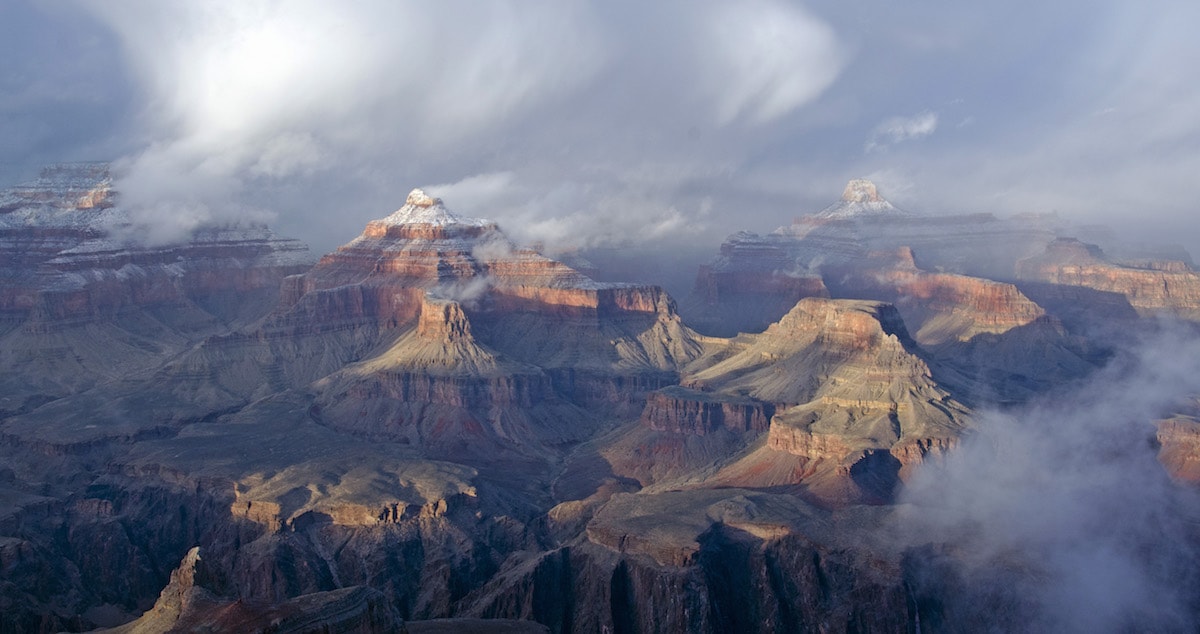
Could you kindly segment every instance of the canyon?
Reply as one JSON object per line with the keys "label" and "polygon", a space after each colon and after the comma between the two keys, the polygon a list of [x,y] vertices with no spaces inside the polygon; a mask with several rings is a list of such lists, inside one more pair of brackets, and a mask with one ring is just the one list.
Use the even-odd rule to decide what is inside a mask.
{"label": "canyon", "polygon": [[[1019,607],[983,614],[986,583],[953,582],[952,564],[972,560],[950,538],[898,530],[915,507],[903,494],[989,432],[986,412],[1027,407],[1098,374],[1122,354],[1118,333],[1148,331],[1163,314],[1190,329],[1200,313],[1195,273],[1187,263],[1119,261],[1066,235],[1053,217],[927,216],[898,210],[862,178],[848,183],[841,201],[768,234],[735,233],[697,274],[695,293],[679,303],[657,285],[597,281],[538,250],[515,244],[495,222],[459,215],[425,190],[410,191],[399,210],[366,224],[359,236],[322,258],[258,225],[203,226],[184,243],[152,246],[129,239],[131,220],[106,165],[61,164],[0,197],[0,631],[355,631],[748,632],[955,631],[963,623],[1017,630],[1027,615]],[[1200,438],[1194,402],[1144,421],[1144,437],[1113,451],[1153,451],[1154,482],[1189,493],[1200,479]]]}

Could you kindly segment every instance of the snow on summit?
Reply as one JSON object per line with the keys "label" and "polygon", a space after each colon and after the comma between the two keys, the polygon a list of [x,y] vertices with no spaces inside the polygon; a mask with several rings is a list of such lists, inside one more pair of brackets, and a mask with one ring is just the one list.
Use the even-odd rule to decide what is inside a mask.
{"label": "snow on summit", "polygon": [[485,227],[493,224],[488,220],[476,218],[465,218],[448,210],[444,205],[441,199],[430,196],[423,190],[418,188],[411,191],[407,196],[405,205],[385,218],[381,222],[387,225],[399,225],[420,224],[436,226],[461,225],[480,227]]}
{"label": "snow on summit", "polygon": [[816,218],[829,219],[848,218],[867,215],[889,214],[908,215],[907,212],[898,209],[880,195],[874,183],[866,179],[853,179],[848,182],[840,201],[814,214]]}

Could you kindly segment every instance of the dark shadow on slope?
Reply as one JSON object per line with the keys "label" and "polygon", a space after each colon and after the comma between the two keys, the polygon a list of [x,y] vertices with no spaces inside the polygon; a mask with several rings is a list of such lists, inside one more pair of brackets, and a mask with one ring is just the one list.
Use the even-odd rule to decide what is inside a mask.
{"label": "dark shadow on slope", "polygon": [[863,456],[850,467],[850,478],[863,494],[868,503],[886,504],[893,501],[900,482],[899,471],[902,465],[898,459],[885,449],[865,451]]}

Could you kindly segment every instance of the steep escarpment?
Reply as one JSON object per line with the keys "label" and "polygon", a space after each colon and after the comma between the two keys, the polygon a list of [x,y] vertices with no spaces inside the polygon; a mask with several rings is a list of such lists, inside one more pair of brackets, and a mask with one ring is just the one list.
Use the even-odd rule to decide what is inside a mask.
{"label": "steep escarpment", "polygon": [[887,553],[867,554],[855,540],[859,518],[827,513],[806,505],[793,496],[766,494],[735,489],[719,491],[684,491],[614,496],[587,525],[586,537],[549,552],[511,561],[490,583],[468,597],[469,614],[533,618],[558,631],[618,631],[757,632],[822,630],[834,632],[907,630],[914,619],[896,563]]}
{"label": "steep escarpment", "polygon": [[955,445],[969,425],[969,412],[934,381],[926,364],[911,352],[913,344],[896,309],[889,305],[869,302],[809,299],[801,301],[789,314],[762,334],[740,344],[736,353],[688,376],[689,385],[727,392],[744,392],[759,399],[780,404],[771,420],[765,447],[714,476],[715,481],[752,482],[770,459],[770,452],[785,452],[800,459],[801,478],[815,495],[829,499],[888,499],[897,482],[907,477],[916,466]]}
{"label": "steep escarpment", "polygon": [[[189,305],[214,311],[217,318],[236,321],[255,318],[270,308],[282,278],[308,268],[307,247],[297,241],[279,238],[262,226],[203,226],[180,242],[156,247],[142,246],[126,235],[133,223],[112,186],[112,179],[106,163],[62,164],[45,169],[37,180],[0,192],[0,257],[6,264],[0,302],[0,312],[34,318],[41,328],[53,329],[66,323],[111,317],[127,308],[182,307]],[[229,299],[235,296],[242,298],[242,312],[230,312]],[[260,300],[252,295],[260,292],[266,296]]]}
{"label": "steep escarpment", "polygon": [[[1187,263],[1180,261],[1147,261],[1120,263],[1110,261],[1098,247],[1072,239],[1060,239],[1048,245],[1043,253],[1020,261],[1016,267],[1019,280],[1042,284],[1037,290],[1053,303],[1068,303],[1095,298],[1090,308],[1104,308],[1106,304],[1112,304],[1108,311],[1118,315],[1122,305],[1142,316],[1164,314],[1192,321],[1200,321],[1200,276]],[[1075,288],[1093,291],[1092,295],[1080,295]]]}
{"label": "steep escarpment", "polygon": [[596,417],[578,408],[608,412],[616,408],[640,407],[640,394],[677,381],[677,367],[700,354],[700,339],[682,324],[669,297],[658,287],[597,283],[560,263],[512,244],[492,222],[453,215],[440,201],[416,189],[397,212],[369,224],[361,236],[321,259],[310,271],[284,280],[280,306],[252,329],[212,338],[159,371],[171,402],[185,408],[197,403],[210,410],[235,408],[282,390],[313,389],[320,418],[346,431],[437,446],[444,437],[461,446],[473,438],[494,438],[514,447],[531,435],[550,443],[580,438]]}
{"label": "steep escarpment", "polygon": [[107,631],[116,634],[153,634],[177,631],[301,632],[326,631],[351,632],[405,631],[404,624],[382,593],[363,586],[307,594],[278,603],[258,603],[217,596],[210,590],[197,582],[197,568],[202,564],[199,547],[194,547],[186,554],[152,608],[135,621]]}
{"label": "steep escarpment", "polygon": [[[4,592],[5,623],[22,632],[39,622],[74,630],[123,622],[150,608],[179,557],[198,544],[207,567],[205,587],[222,602],[227,598],[264,613],[291,614],[303,596],[368,586],[386,597],[384,604],[405,617],[450,617],[452,602],[468,588],[484,583],[509,551],[533,547],[521,518],[530,517],[530,505],[508,501],[489,484],[480,486],[477,472],[463,465],[427,460],[405,445],[357,439],[312,422],[303,398],[268,400],[222,420],[187,427],[169,436],[132,443],[110,441],[68,458],[33,457],[28,446],[5,444],[3,462],[14,467],[4,500],[17,502],[4,508],[0,523],[8,553]],[[296,618],[314,611],[295,609]],[[375,604],[353,600],[350,607]]]}
{"label": "steep escarpment", "polygon": [[775,407],[771,404],[749,398],[730,396],[717,397],[712,394],[676,386],[657,391],[649,395],[641,422],[652,430],[692,434],[701,436],[722,428],[737,432],[766,431]]}
{"label": "steep escarpment", "polygon": [[169,358],[208,336],[224,333],[261,317],[275,305],[281,280],[308,267],[307,247],[295,241],[279,238],[262,226],[203,226],[178,243],[146,247],[126,237],[132,222],[118,195],[106,163],[52,165],[37,180],[0,192],[0,325],[1,412],[18,413],[107,381],[148,373]]}
{"label": "steep escarpment", "polygon": [[806,297],[829,297],[829,292],[818,270],[805,269],[773,236],[762,237],[741,231],[721,245],[719,255],[710,263],[700,267],[692,296],[686,305],[689,320],[706,333],[728,336],[741,332],[759,332],[788,311],[799,300]]}
{"label": "steep escarpment", "polygon": [[[702,268],[697,290],[684,307],[701,329],[728,335],[737,329],[758,333],[792,307],[783,303],[788,294],[760,287],[786,272],[786,277],[821,282],[821,296],[894,303],[941,382],[965,403],[1025,402],[1055,385],[1084,377],[1105,360],[1105,353],[1078,337],[1072,322],[1064,324],[1057,309],[1051,314],[1011,282],[1017,260],[1035,253],[1054,239],[1053,218],[998,219],[989,215],[936,217],[904,212],[885,200],[871,182],[859,179],[848,184],[842,200],[819,212],[797,218],[794,223],[765,236],[741,233],[730,237],[713,263]],[[738,296],[704,291],[714,270],[736,281]]]}
{"label": "steep escarpment", "polygon": [[872,252],[857,265],[836,270],[831,276],[839,282],[834,286],[837,296],[876,299],[893,303],[934,366],[939,381],[961,400],[973,403],[994,402],[1023,402],[1057,385],[1086,376],[1103,362],[1103,356],[1081,338],[1070,334],[1061,322],[1011,284],[957,274],[925,272],[916,266],[911,249],[905,247],[892,252]]}
{"label": "steep escarpment", "polygon": [[1193,397],[1190,401],[1182,404],[1172,415],[1156,421],[1156,430],[1155,439],[1158,445],[1158,458],[1170,476],[1177,481],[1193,485],[1200,484],[1200,397]]}
{"label": "steep escarpment", "polygon": [[979,334],[1000,334],[1032,323],[1045,315],[1045,311],[1011,284],[957,274],[925,272],[917,267],[911,247],[904,247],[890,252],[871,252],[858,266],[841,268],[833,278],[837,280],[835,291],[839,297],[857,297],[894,303],[913,333],[913,339],[923,346],[934,346],[952,341],[967,341]]}
{"label": "steep escarpment", "polygon": [[[903,248],[916,257],[913,268],[997,280],[1011,280],[1017,260],[1035,254],[1055,238],[1055,218],[1036,216],[1002,219],[989,214],[932,216],[902,211],[883,198],[872,182],[857,178],[848,184],[840,201],[818,212],[799,216],[791,224],[762,235],[742,231],[727,238],[715,260],[700,269],[693,295],[684,303],[685,313],[703,332],[729,336],[739,331],[758,332],[784,315],[800,297],[839,297],[893,300],[881,294],[863,294],[867,289],[882,290],[899,284],[916,284],[893,274],[893,279],[875,279],[872,270],[880,267],[869,262],[872,253],[896,253]],[[964,283],[962,278],[952,277],[925,281],[910,288],[918,296],[938,287],[938,293],[972,292],[966,289],[949,290]],[[1009,301],[1016,313],[1024,312],[1011,290],[989,288],[990,300],[978,295],[980,301]],[[983,328],[994,328],[1001,324],[985,325],[985,312],[975,312]],[[940,314],[954,298],[946,294]],[[971,319],[964,312],[956,320]]]}
{"label": "steep escarpment", "polygon": [[321,394],[316,403],[319,418],[336,429],[423,446],[437,455],[462,457],[475,453],[480,458],[494,457],[497,443],[514,452],[538,454],[540,446],[580,440],[590,434],[597,418],[557,394],[551,377],[539,367],[506,358],[476,341],[470,322],[460,303],[426,296],[423,301],[418,326],[398,338],[387,350],[320,380],[313,385]]}

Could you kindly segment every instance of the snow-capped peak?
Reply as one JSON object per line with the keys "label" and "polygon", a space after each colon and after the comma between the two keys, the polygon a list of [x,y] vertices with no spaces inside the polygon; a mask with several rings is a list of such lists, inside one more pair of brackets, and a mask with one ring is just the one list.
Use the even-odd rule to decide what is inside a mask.
{"label": "snow-capped peak", "polygon": [[441,199],[429,195],[420,188],[413,190],[408,194],[405,205],[382,220],[386,225],[399,225],[420,224],[437,226],[460,225],[483,227],[493,224],[489,220],[474,218],[466,218],[452,212],[445,207]]}
{"label": "snow-capped peak", "polygon": [[818,212],[815,216],[819,218],[829,219],[846,218],[868,215],[892,214],[897,215],[908,215],[880,196],[874,183],[866,179],[853,179],[848,182],[840,201]]}
{"label": "snow-capped peak", "polygon": [[850,203],[870,203],[887,202],[880,196],[874,183],[866,179],[853,179],[848,182],[842,196],[842,201]]}

